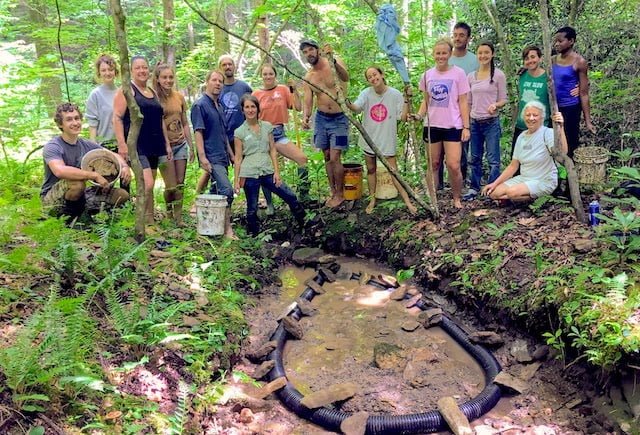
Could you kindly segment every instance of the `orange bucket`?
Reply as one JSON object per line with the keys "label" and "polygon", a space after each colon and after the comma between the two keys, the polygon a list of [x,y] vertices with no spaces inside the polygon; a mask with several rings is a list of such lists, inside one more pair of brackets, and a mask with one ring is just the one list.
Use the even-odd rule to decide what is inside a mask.
{"label": "orange bucket", "polygon": [[361,199],[363,189],[362,185],[363,175],[363,169],[361,164],[353,163],[346,163],[343,165],[344,169],[344,198],[351,201]]}

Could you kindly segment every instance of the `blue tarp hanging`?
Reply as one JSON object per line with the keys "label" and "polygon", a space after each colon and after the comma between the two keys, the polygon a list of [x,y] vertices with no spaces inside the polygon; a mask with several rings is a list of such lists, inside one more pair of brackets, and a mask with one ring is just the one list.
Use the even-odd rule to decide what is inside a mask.
{"label": "blue tarp hanging", "polygon": [[376,23],[376,32],[378,44],[381,50],[383,50],[400,75],[404,83],[409,83],[409,76],[401,49],[396,39],[400,31],[394,6],[390,4],[385,4],[379,8]]}

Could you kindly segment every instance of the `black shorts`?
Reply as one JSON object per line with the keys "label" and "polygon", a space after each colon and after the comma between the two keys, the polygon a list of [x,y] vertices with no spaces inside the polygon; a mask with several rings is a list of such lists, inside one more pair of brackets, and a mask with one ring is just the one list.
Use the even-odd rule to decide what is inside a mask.
{"label": "black shorts", "polygon": [[430,127],[431,137],[429,142],[429,140],[427,127],[423,127],[423,141],[432,143],[447,142],[461,142],[462,133],[462,129],[448,128]]}
{"label": "black shorts", "polygon": [[140,162],[143,169],[157,169],[159,165],[159,157],[161,156],[152,156],[138,155],[139,159]]}

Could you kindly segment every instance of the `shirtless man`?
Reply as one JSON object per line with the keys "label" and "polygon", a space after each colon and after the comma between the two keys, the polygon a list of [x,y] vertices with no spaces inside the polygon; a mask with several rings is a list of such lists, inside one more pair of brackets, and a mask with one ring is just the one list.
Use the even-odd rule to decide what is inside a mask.
{"label": "shirtless man", "polygon": [[[326,201],[326,205],[332,208],[340,206],[344,201],[343,183],[344,179],[344,170],[341,159],[342,154],[348,147],[348,119],[338,104],[326,94],[311,87],[309,83],[325,91],[333,97],[337,98],[336,84],[331,70],[331,66],[328,59],[320,55],[319,45],[315,41],[309,40],[302,40],[299,48],[312,68],[305,75],[303,117],[302,124],[303,128],[308,129],[313,105],[313,101],[315,96],[317,109],[315,118],[314,145],[323,151],[325,162],[325,166],[331,191],[331,197]],[[349,79],[349,75],[343,61],[334,58],[336,72],[341,84],[343,93],[346,93],[346,83]],[[330,47],[325,46],[324,51],[329,53]]]}
{"label": "shirtless man", "polygon": [[[563,27],[556,32],[554,39],[554,47],[558,54],[552,58],[552,73],[559,110],[564,118],[564,129],[567,139],[569,150],[568,156],[572,157],[575,150],[579,145],[581,114],[584,114],[586,128],[592,133],[596,132],[590,116],[588,65],[585,59],[573,50],[576,39],[576,31],[570,27]],[[577,86],[579,90],[578,96],[573,91]]]}

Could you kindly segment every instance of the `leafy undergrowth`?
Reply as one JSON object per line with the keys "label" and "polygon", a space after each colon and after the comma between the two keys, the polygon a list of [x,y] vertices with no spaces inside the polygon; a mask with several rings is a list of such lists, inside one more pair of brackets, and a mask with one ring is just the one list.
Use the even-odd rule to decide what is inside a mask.
{"label": "leafy undergrowth", "polygon": [[378,208],[370,217],[357,211],[322,215],[323,224],[312,231],[314,239],[330,250],[351,254],[373,256],[398,268],[413,271],[426,287],[437,288],[478,313],[478,317],[518,324],[526,331],[545,339],[565,363],[584,358],[607,373],[637,363],[640,346],[640,271],[637,260],[640,253],[640,217],[633,212],[633,201],[602,202],[610,210],[601,216],[604,223],[595,230],[577,222],[569,202],[553,197],[544,197],[529,205],[499,208],[490,201],[478,200],[466,204],[462,212],[447,208],[448,201],[443,201],[442,220],[437,223],[427,220],[412,221],[398,201],[388,202],[386,208]]}
{"label": "leafy undergrowth", "polygon": [[66,433],[183,433],[190,424],[192,433],[198,433],[197,419],[187,419],[189,410],[202,416],[213,415],[224,373],[232,368],[238,357],[241,344],[248,331],[243,312],[245,295],[256,292],[276,279],[274,256],[258,242],[247,240],[232,242],[198,236],[191,221],[188,228],[177,228],[168,222],[162,222],[143,244],[137,244],[132,237],[133,211],[125,207],[113,216],[99,214],[95,223],[84,230],[67,227],[62,220],[42,217],[36,191],[30,195],[4,195],[0,206],[2,247],[0,255],[0,365],[3,389],[0,394],[3,417],[0,421],[0,433],[22,433],[26,430]]}

